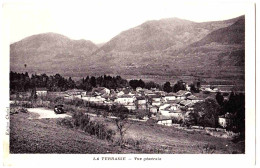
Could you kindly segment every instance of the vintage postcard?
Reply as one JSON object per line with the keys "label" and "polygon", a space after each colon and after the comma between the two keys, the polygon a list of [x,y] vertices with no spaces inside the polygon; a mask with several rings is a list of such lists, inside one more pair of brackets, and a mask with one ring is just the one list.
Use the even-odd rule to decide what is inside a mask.
{"label": "vintage postcard", "polygon": [[11,166],[60,166],[113,167],[123,165],[142,167],[155,167],[165,165],[176,167],[208,167],[209,163],[212,167],[254,167],[255,161],[255,3],[218,1],[205,2],[146,1],[136,1],[102,0],[100,1],[53,2],[3,1],[2,6],[2,71],[6,79],[2,85],[4,118],[3,126],[4,166]]}

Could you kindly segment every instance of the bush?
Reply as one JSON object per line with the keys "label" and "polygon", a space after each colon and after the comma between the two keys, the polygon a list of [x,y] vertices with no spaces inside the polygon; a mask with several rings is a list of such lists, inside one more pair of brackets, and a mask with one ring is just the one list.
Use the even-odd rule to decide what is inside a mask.
{"label": "bush", "polygon": [[154,119],[150,118],[145,122],[148,123],[149,125],[153,125],[157,124],[157,121]]}
{"label": "bush", "polygon": [[203,91],[204,94],[210,94],[210,91]]}
{"label": "bush", "polygon": [[182,119],[172,118],[172,123],[177,124],[183,124],[183,120]]}
{"label": "bush", "polygon": [[130,145],[136,148],[138,148],[142,145],[146,144],[147,142],[148,141],[144,138],[143,138],[136,140],[132,138],[129,138],[125,140],[125,144]]}
{"label": "bush", "polygon": [[149,115],[149,112],[148,112],[144,110],[138,110],[136,113],[136,118],[142,120],[144,117]]}
{"label": "bush", "polygon": [[20,107],[10,107],[10,115],[16,114],[20,112],[24,113],[28,113],[28,110],[26,108]]}
{"label": "bush", "polygon": [[94,135],[98,137],[100,139],[111,141],[113,141],[113,138],[115,134],[115,131],[106,127],[102,122],[95,121],[91,121],[89,116],[81,112],[77,112],[73,114],[74,123],[73,121],[74,126],[79,128],[85,132],[89,133],[90,135]]}
{"label": "bush", "polygon": [[68,128],[74,128],[73,122],[71,118],[63,118],[62,120],[58,120],[57,123],[62,126],[64,126]]}
{"label": "bush", "polygon": [[216,146],[214,145],[205,144],[202,148],[202,150],[201,148],[202,153],[207,154],[213,154],[215,152],[216,148]]}

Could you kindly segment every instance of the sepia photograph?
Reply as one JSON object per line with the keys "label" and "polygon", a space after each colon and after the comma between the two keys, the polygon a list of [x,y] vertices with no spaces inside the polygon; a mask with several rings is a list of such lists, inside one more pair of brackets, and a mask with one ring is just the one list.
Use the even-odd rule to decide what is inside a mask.
{"label": "sepia photograph", "polygon": [[[246,156],[248,149],[255,150],[250,147],[246,148],[247,143],[252,143],[252,138],[246,138],[249,133],[252,137],[255,130],[246,131],[250,128],[254,128],[255,116],[254,106],[250,101],[254,102],[254,75],[245,72],[252,72],[254,64],[246,66],[254,60],[254,41],[246,30],[254,30],[254,4],[243,3],[205,2],[176,3],[169,1],[102,1],[72,2],[23,2],[7,1],[2,4],[4,44],[8,47],[5,52],[7,84],[6,93],[8,93],[6,111],[4,154],[6,158],[23,154],[86,154],[86,157],[91,156],[91,161],[151,161],[161,161],[164,156],[171,157],[177,154],[224,154],[241,157]],[[141,154],[153,154],[143,158]],[[249,49],[251,54],[246,54]],[[252,45],[247,45],[251,41]]]}

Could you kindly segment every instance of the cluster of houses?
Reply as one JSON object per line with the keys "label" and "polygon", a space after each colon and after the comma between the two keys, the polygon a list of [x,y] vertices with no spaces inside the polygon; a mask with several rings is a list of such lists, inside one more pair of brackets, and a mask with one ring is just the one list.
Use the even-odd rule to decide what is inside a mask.
{"label": "cluster of houses", "polygon": [[66,91],[67,95],[64,97],[68,99],[80,98],[88,102],[92,102],[93,103],[106,105],[110,106],[114,104],[119,104],[125,106],[128,110],[137,111],[144,111],[148,112],[159,121],[163,121],[169,123],[174,118],[178,120],[184,120],[185,116],[192,110],[195,103],[203,100],[193,95],[188,91],[181,90],[176,93],[168,93],[155,89],[150,90],[142,88],[136,88],[136,91],[129,88],[124,88],[116,90],[111,89],[111,90],[104,87],[100,87],[92,90],[92,92],[87,92],[83,90],[75,89]]}
{"label": "cluster of houses", "polygon": [[[152,117],[158,121],[158,124],[167,125],[173,124],[172,120],[184,121],[185,119],[193,109],[194,104],[201,101],[205,101],[203,99],[195,96],[190,92],[186,90],[180,90],[176,93],[167,93],[154,88],[150,90],[143,88],[139,88],[139,87],[134,90],[130,88],[120,88],[116,90],[110,89],[103,87],[93,88],[92,92],[86,92],[85,90],[75,89],[67,90],[64,95],[64,99],[70,99],[79,98],[88,102],[97,104],[101,104],[111,106],[114,104],[119,104],[124,106],[128,109],[134,111],[145,111],[150,113]],[[224,127],[226,126],[230,119],[224,116],[220,116],[219,121],[220,125]],[[45,90],[40,90],[36,90],[36,94],[46,94]]]}

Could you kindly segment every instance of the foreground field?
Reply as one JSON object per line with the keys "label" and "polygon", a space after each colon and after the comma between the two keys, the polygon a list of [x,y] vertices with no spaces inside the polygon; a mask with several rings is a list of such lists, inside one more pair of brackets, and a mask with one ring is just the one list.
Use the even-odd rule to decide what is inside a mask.
{"label": "foreground field", "polygon": [[37,118],[37,116],[32,116],[29,114],[20,113],[15,115],[11,116],[10,148],[10,153],[80,153],[84,154],[111,153],[122,153],[126,152],[129,153],[133,153],[136,151],[126,150],[122,151],[119,147],[112,147],[108,142],[104,141],[98,139],[93,136],[86,135],[85,133],[73,130],[59,126],[56,122],[59,119],[40,119],[28,120],[28,117]]}
{"label": "foreground field", "polygon": [[[19,113],[17,114],[11,115],[10,136],[10,153],[83,153],[87,154],[124,153],[175,153],[179,154],[184,153],[209,153],[207,147],[211,146],[215,148],[214,153],[244,153],[243,144],[239,143],[234,143],[229,139],[218,138],[196,132],[189,132],[172,127],[160,126],[156,124],[151,124],[135,121],[131,121],[131,126],[128,130],[125,138],[128,142],[125,148],[121,148],[114,143],[98,139],[95,137],[74,128],[67,128],[56,123],[62,119],[60,118],[46,118],[38,119],[40,115],[33,113]],[[116,130],[116,128],[113,119],[106,119],[102,117],[92,117],[93,120],[102,120],[107,126]],[[119,138],[117,134],[115,138]]]}

